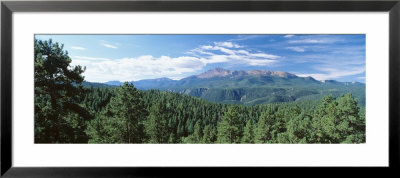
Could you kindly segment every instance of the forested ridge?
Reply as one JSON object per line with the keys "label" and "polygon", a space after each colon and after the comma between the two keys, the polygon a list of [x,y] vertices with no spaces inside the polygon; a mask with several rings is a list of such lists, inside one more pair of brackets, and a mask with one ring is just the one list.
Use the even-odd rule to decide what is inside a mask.
{"label": "forested ridge", "polygon": [[203,99],[172,92],[156,90],[139,90],[131,83],[125,83],[120,87],[83,86],[85,68],[80,66],[70,66],[71,60],[61,44],[50,41],[35,40],[35,143],[365,143],[365,107],[359,105],[357,99],[350,93],[335,97],[328,95],[321,100],[301,101],[246,106],[237,104],[223,104],[215,102],[210,102]]}
{"label": "forested ridge", "polygon": [[[148,79],[129,82],[134,84],[136,88],[145,90],[148,89],[157,89],[167,91],[171,91],[201,98],[211,102],[216,102],[226,104],[240,104],[248,106],[281,102],[312,100],[321,100],[324,96],[332,94],[335,98],[344,93],[350,93],[357,98],[360,105],[365,106],[365,84],[357,82],[340,82],[333,80],[328,80],[318,81],[311,77],[302,77],[286,72],[262,70],[228,70],[221,68],[214,68],[202,73],[183,78],[179,80],[172,80],[168,78]],[[117,81],[105,82],[113,86],[120,86],[124,83]]]}

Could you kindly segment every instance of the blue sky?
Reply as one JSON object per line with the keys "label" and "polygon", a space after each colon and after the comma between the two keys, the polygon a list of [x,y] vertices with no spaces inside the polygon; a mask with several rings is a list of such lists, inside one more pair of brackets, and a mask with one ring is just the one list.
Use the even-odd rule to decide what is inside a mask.
{"label": "blue sky", "polygon": [[71,65],[77,65],[86,66],[86,71],[84,72],[85,80],[93,82],[105,82],[113,80],[128,81],[166,77],[173,79],[179,79],[204,72],[210,69],[217,67],[233,70],[250,70],[254,69],[289,72],[303,77],[311,76],[318,80],[334,80],[350,82],[356,81],[365,83],[365,35],[303,35],[293,34],[287,35],[280,35],[34,35],[38,39],[45,40],[52,39],[57,42],[64,44],[64,49],[68,51],[72,61]]}

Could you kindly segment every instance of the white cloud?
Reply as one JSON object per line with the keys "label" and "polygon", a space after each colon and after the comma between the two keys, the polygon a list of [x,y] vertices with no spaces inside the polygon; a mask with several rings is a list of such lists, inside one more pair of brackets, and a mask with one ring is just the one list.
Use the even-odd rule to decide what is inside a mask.
{"label": "white cloud", "polygon": [[110,44],[102,43],[101,44],[101,45],[108,48],[117,49],[118,47]]}
{"label": "white cloud", "polygon": [[326,42],[322,40],[312,39],[304,39],[300,40],[292,40],[288,42],[290,43],[324,43]]}
{"label": "white cloud", "polygon": [[[209,49],[207,48],[199,47],[201,48],[196,48],[191,50],[185,53],[187,54],[197,56],[199,56],[199,54],[202,55],[213,55],[213,53],[205,51],[204,49]],[[212,46],[211,47],[212,49]]]}
{"label": "white cloud", "polygon": [[228,41],[236,41],[249,40],[259,38],[265,38],[265,35],[238,35],[237,37],[233,39],[229,39]]}
{"label": "white cloud", "polygon": [[104,40],[100,40],[100,45],[101,45],[108,48],[116,49],[119,48],[115,45],[113,45],[108,42]]}
{"label": "white cloud", "polygon": [[234,55],[235,53],[235,51],[225,48],[217,46],[216,46],[211,49],[213,50],[218,50],[224,53],[231,54],[229,55]]}
{"label": "white cloud", "polygon": [[250,55],[250,53],[248,51],[244,50],[237,50],[236,52],[240,54]]}
{"label": "white cloud", "polygon": [[285,35],[284,38],[290,38],[296,35]]}
{"label": "white cloud", "polygon": [[90,61],[97,60],[104,61],[109,60],[111,59],[103,58],[93,57],[79,56],[72,56],[70,57],[74,60],[86,60]]}
{"label": "white cloud", "polygon": [[86,70],[84,74],[85,80],[95,82],[104,82],[112,80],[128,81],[145,79],[150,78],[158,78],[163,77],[178,78],[182,77],[182,74],[194,72],[199,70],[209,62],[214,62],[204,59],[195,57],[185,56],[174,58],[163,56],[157,58],[152,56],[147,55],[145,56],[140,56],[136,58],[125,58],[109,60],[92,60],[97,58],[79,56],[79,58],[73,58],[71,66],[77,65],[86,66]]}
{"label": "white cloud", "polygon": [[312,38],[307,38],[295,40],[291,40],[287,42],[289,43],[292,44],[329,44],[341,41],[343,41],[343,39],[335,38],[318,37],[314,37]]}
{"label": "white cloud", "polygon": [[298,76],[305,77],[311,76],[312,77],[318,80],[325,80],[336,79],[347,76],[351,76],[363,73],[364,71],[365,73],[365,67],[354,67],[345,69],[329,68],[321,68],[318,70],[326,73],[320,73],[302,74],[298,74]]}
{"label": "white cloud", "polygon": [[[237,47],[243,48],[240,45],[229,42],[214,42],[215,46],[208,45],[206,46],[201,46],[190,51],[189,54],[197,56],[201,56],[207,60],[206,63],[216,63],[229,62],[233,64],[237,64],[251,66],[265,66],[270,65],[277,62],[276,59],[280,58],[280,56],[259,52],[255,53],[242,49],[231,49]],[[216,52],[220,52],[223,54],[216,54]]]}
{"label": "white cloud", "polygon": [[247,62],[245,63],[253,66],[264,66],[271,65],[273,63],[278,62],[274,60],[270,60],[264,59],[265,60],[250,59],[246,59]]}
{"label": "white cloud", "polygon": [[231,42],[214,42],[215,45],[218,46],[232,48],[241,48],[243,47],[239,45]]}
{"label": "white cloud", "polygon": [[86,50],[86,48],[78,46],[71,46],[70,48],[74,50]]}
{"label": "white cloud", "polygon": [[287,47],[285,48],[296,52],[305,52],[305,47]]}
{"label": "white cloud", "polygon": [[205,50],[211,49],[214,47],[210,45],[203,45],[205,46],[200,46],[201,49],[207,49]]}
{"label": "white cloud", "polygon": [[258,57],[268,59],[276,59],[280,57],[281,56],[274,55],[263,53],[251,53],[253,54],[249,54],[249,56],[256,57]]}
{"label": "white cloud", "polygon": [[212,55],[207,58],[209,59],[206,59],[206,62],[209,63],[218,63],[229,62],[228,56],[226,55]]}

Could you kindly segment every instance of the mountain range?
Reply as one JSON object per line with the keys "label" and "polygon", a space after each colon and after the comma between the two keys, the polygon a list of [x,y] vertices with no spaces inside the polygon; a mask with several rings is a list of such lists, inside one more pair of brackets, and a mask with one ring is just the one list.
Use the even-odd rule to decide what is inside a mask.
{"label": "mountain range", "polygon": [[[319,99],[326,95],[332,94],[335,97],[345,93],[351,92],[359,101],[361,105],[365,104],[365,84],[357,82],[341,82],[333,80],[329,80],[319,81],[311,77],[301,77],[287,72],[260,70],[228,70],[221,68],[215,68],[200,74],[187,77],[180,80],[174,80],[167,78],[149,79],[137,81],[132,81],[135,86],[139,89],[145,90],[152,89],[156,89],[186,94],[205,99],[212,102],[251,105],[269,103]],[[112,86],[118,86],[124,83],[116,80],[103,83]]]}

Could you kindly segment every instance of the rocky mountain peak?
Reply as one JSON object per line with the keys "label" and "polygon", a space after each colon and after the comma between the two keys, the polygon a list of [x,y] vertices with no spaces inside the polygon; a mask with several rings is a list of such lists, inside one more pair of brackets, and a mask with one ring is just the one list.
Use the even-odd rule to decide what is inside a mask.
{"label": "rocky mountain peak", "polygon": [[227,77],[244,76],[248,75],[257,76],[274,76],[286,78],[291,77],[296,77],[296,75],[286,72],[277,71],[259,70],[251,70],[247,71],[243,70],[238,71],[228,70],[221,68],[215,68],[195,76],[198,78],[206,78],[223,77]]}

